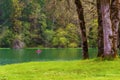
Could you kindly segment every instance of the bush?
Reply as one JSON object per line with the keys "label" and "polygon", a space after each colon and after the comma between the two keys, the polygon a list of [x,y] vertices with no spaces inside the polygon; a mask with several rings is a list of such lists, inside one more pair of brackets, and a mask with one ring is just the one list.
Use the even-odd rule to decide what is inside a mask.
{"label": "bush", "polygon": [[0,46],[3,47],[10,47],[14,36],[10,30],[6,29],[1,35],[0,40]]}
{"label": "bush", "polygon": [[74,42],[73,43],[69,43],[68,47],[73,48],[79,47],[78,46],[78,44]]}

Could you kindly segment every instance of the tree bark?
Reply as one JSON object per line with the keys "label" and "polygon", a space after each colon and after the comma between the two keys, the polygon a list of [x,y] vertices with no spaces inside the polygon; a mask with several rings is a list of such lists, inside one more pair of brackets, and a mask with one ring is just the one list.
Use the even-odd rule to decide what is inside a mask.
{"label": "tree bark", "polygon": [[103,56],[108,58],[112,58],[114,54],[113,47],[111,46],[113,46],[112,42],[113,38],[112,27],[110,16],[110,0],[101,0],[102,16],[103,24],[103,29],[104,43],[104,55]]}
{"label": "tree bark", "polygon": [[104,52],[103,38],[103,24],[102,26],[103,22],[102,20],[102,16],[101,13],[102,15],[101,4],[101,0],[97,0],[97,6],[98,20],[98,53],[97,57],[102,57]]}
{"label": "tree bark", "polygon": [[120,26],[119,24],[118,33],[118,47],[120,51]]}
{"label": "tree bark", "polygon": [[111,18],[112,24],[113,38],[113,42],[112,40],[113,45],[114,57],[117,57],[117,50],[118,38],[117,40],[118,36],[118,31],[120,20],[120,0],[112,0],[111,3]]}
{"label": "tree bark", "polygon": [[84,60],[85,59],[89,58],[88,51],[88,46],[86,33],[86,29],[85,25],[84,14],[83,16],[84,13],[82,5],[80,0],[75,0],[75,2],[77,10],[79,21],[81,31],[82,39],[82,44],[83,56]]}
{"label": "tree bark", "polygon": [[[102,26],[103,28],[103,43],[101,43],[101,46],[102,46],[104,50],[103,49],[103,53],[99,53],[102,54],[103,59],[104,58],[109,58],[107,59],[113,58],[114,54],[113,43],[113,36],[112,25],[110,17],[110,0],[98,0],[99,3],[98,8],[98,14],[99,12],[98,16],[99,14],[98,20],[99,19],[98,23],[99,21],[99,27]],[[100,17],[101,15],[101,18],[99,18]],[[101,48],[99,49],[102,50]]]}

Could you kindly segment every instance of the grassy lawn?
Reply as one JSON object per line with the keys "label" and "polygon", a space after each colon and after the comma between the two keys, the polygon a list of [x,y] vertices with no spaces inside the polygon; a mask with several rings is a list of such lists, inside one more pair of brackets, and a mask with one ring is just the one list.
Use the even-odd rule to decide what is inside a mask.
{"label": "grassy lawn", "polygon": [[68,61],[58,61],[40,62],[34,62],[24,63],[16,64],[6,65],[0,66],[0,80],[120,80],[120,60],[110,61],[99,61],[91,59],[90,60],[86,60]]}

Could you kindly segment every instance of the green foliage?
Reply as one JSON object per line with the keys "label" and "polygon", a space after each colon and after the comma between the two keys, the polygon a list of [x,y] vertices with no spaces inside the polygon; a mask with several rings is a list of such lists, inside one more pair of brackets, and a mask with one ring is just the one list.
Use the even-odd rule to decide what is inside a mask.
{"label": "green foliage", "polygon": [[0,40],[0,47],[11,47],[11,45],[14,35],[11,33],[13,32],[8,29],[6,29],[1,33],[0,37],[1,35]]}
{"label": "green foliage", "polygon": [[97,41],[97,39],[98,33],[97,35],[98,26],[96,18],[93,22],[92,20],[92,24],[89,30],[89,34],[88,38],[90,47],[97,47],[97,43],[96,45]]}
{"label": "green foliage", "polygon": [[[60,1],[48,0],[0,0],[0,37],[1,45],[0,43],[1,48],[3,46],[2,43],[4,43],[4,47],[12,46],[12,40],[14,40],[16,38],[20,39],[20,41],[23,41],[26,45],[28,47],[35,47],[39,46],[48,47],[63,47],[61,48],[68,47],[74,48],[82,46],[81,45],[81,40],[78,25],[76,19],[77,14],[75,9],[74,2],[73,4],[71,0],[70,3],[71,7],[67,5],[69,4],[64,0]],[[87,31],[88,36],[88,40],[90,47],[97,46],[96,44],[97,42],[97,20],[95,19],[91,20],[90,21],[86,20],[88,24],[87,25],[88,33]],[[5,30],[4,30],[5,26],[7,26],[9,27]],[[86,19],[90,18],[89,17],[85,15],[86,17]],[[4,31],[4,36],[3,37],[3,33]],[[89,27],[88,26],[91,26],[91,28]]]}
{"label": "green foliage", "polygon": [[67,47],[69,42],[66,37],[67,35],[67,34],[64,30],[60,28],[60,29],[57,30],[53,38],[53,42],[52,40],[53,46],[58,47],[63,47],[61,48]]}
{"label": "green foliage", "polygon": [[28,22],[24,22],[26,21],[22,22],[22,26],[23,26],[22,30],[22,34],[21,35],[23,36],[23,40],[26,44],[26,46],[29,46],[31,39],[30,34],[31,36],[30,30],[29,32],[30,27],[30,23]]}
{"label": "green foliage", "polygon": [[45,29],[46,31],[47,26],[46,19],[46,15],[42,13],[40,17],[40,18],[39,22],[41,31],[44,33]]}
{"label": "green foliage", "polygon": [[[79,44],[80,46],[80,40],[81,42],[80,37],[80,36],[77,26],[75,26],[75,25],[71,23],[67,25],[65,29],[67,33],[67,37],[69,41],[70,46],[71,44],[73,45],[74,44],[73,48],[74,47],[78,47]],[[73,46],[71,46],[71,47],[72,47]]]}
{"label": "green foliage", "polygon": [[61,48],[65,47],[69,47],[73,48],[78,47],[78,46],[80,42],[79,35],[77,29],[77,28],[73,23],[72,25],[71,23],[67,25],[65,29],[59,28],[56,32],[52,42],[53,42],[53,46],[58,47],[63,47]]}
{"label": "green foliage", "polygon": [[23,14],[22,18],[23,20],[23,25],[22,23],[23,27],[23,31],[22,34],[24,37],[24,42],[25,42],[27,46],[33,47],[39,45],[40,45],[41,41],[43,38],[40,36],[42,36],[45,29],[44,27],[46,27],[46,24],[43,20],[45,19],[42,14],[44,13],[41,13],[41,7],[39,3],[37,3],[37,1],[32,0],[30,1],[23,1],[25,4],[23,11],[22,15]]}
{"label": "green foliage", "polygon": [[53,30],[46,30],[44,33],[45,39],[47,44],[48,42],[48,45],[50,41],[51,42],[53,38],[54,32]]}
{"label": "green foliage", "polygon": [[7,19],[11,18],[10,17],[11,12],[12,14],[12,0],[2,0],[0,6],[2,8],[0,8],[3,14],[2,14],[1,18],[6,20]]}
{"label": "green foliage", "polygon": [[77,48],[78,46],[78,44],[74,42],[73,43],[69,43],[68,46],[68,47],[73,48]]}

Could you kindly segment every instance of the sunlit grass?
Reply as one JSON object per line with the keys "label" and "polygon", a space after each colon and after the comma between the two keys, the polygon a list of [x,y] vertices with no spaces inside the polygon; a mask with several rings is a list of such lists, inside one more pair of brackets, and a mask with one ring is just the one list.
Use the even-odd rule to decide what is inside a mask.
{"label": "sunlit grass", "polygon": [[110,61],[102,61],[90,59],[91,60],[87,60],[69,61],[58,61],[40,62],[32,62],[19,64],[15,64],[0,66],[0,80],[120,80],[120,60]]}

